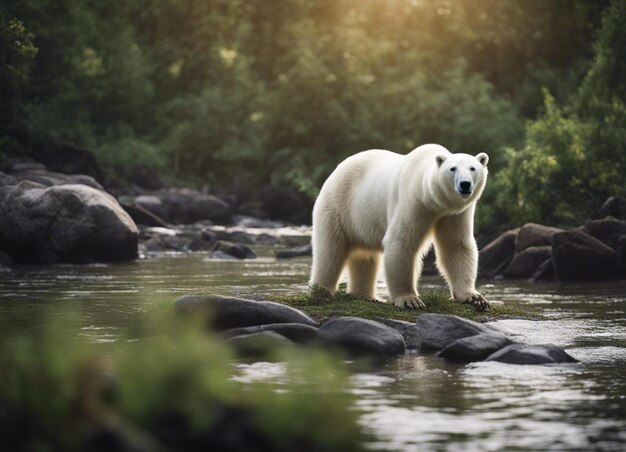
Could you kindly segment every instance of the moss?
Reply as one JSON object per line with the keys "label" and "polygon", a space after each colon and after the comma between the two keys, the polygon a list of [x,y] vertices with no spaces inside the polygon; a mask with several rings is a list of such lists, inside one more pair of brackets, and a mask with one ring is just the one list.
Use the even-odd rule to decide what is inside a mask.
{"label": "moss", "polygon": [[484,321],[511,318],[542,318],[538,315],[514,306],[493,303],[488,311],[481,311],[470,305],[455,302],[446,294],[434,291],[423,293],[420,297],[426,305],[426,309],[422,311],[412,310],[397,307],[389,303],[377,302],[362,300],[345,292],[345,288],[341,287],[334,296],[324,290],[317,287],[312,287],[309,293],[304,293],[292,295],[275,294],[269,295],[265,299],[301,309],[318,320],[339,316],[354,316],[369,319],[380,318],[402,320],[412,322],[422,313],[432,313],[454,315],[477,321]]}

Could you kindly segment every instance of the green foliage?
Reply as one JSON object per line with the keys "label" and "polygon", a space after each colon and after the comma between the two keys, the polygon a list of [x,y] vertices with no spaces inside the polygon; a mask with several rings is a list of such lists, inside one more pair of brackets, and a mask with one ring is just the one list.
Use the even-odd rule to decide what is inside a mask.
{"label": "green foliage", "polygon": [[569,226],[580,224],[596,210],[607,197],[624,192],[622,179],[626,168],[626,34],[623,25],[626,15],[626,4],[616,0],[607,11],[595,48],[595,57],[584,81],[570,104],[564,108],[558,107],[553,97],[545,91],[545,113],[537,120],[529,123],[526,129],[526,144],[518,150],[509,149],[506,168],[497,175],[486,196],[492,209],[487,208],[482,223],[518,225],[530,221]]}
{"label": "green foliage", "polygon": [[[155,443],[171,440],[163,431],[169,418],[174,431],[188,424],[193,432],[211,432],[225,409],[242,415],[230,418],[228,427],[232,433],[238,429],[267,439],[274,450],[359,450],[363,436],[357,424],[346,372],[338,361],[319,350],[311,350],[305,355],[288,350],[279,353],[277,359],[284,365],[285,373],[281,378],[280,392],[272,382],[242,383],[235,380],[231,352],[226,344],[200,331],[202,326],[173,320],[171,310],[149,321],[145,319],[127,336],[114,343],[95,343],[85,336],[75,336],[79,329],[70,321],[52,321],[46,329],[3,335],[0,339],[0,421],[3,425],[3,440],[16,441],[3,444],[13,450],[72,450],[100,426],[111,429],[131,443],[149,443],[152,447],[137,450],[156,450]],[[175,443],[172,450],[183,450],[184,444]],[[248,423],[246,427],[236,426],[236,422]]]}
{"label": "green foliage", "polygon": [[[144,163],[178,175],[215,184],[237,180],[252,185],[270,182],[290,184],[312,197],[337,162],[358,151],[378,147],[405,152],[424,142],[438,142],[457,152],[489,152],[493,172],[504,166],[503,147],[520,147],[523,130],[519,114],[533,116],[541,100],[539,87],[544,84],[561,98],[567,97],[589,52],[588,40],[604,3],[476,0],[402,2],[345,0],[287,0],[268,8],[265,1],[245,0],[133,0],[112,6],[111,2],[22,0],[1,5],[2,16],[23,24],[24,47],[16,55],[18,72],[24,75],[37,47],[31,79],[19,79],[26,93],[11,114],[35,133],[93,148],[104,162],[117,165]],[[0,77],[0,89],[11,91],[10,83]]]}

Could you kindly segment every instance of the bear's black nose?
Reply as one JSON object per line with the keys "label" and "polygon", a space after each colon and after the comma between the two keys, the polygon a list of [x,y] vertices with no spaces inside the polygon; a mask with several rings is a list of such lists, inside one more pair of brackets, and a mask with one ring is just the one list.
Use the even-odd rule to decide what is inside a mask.
{"label": "bear's black nose", "polygon": [[471,186],[471,182],[467,181],[461,181],[460,184],[461,191],[464,193],[468,193],[470,190]]}

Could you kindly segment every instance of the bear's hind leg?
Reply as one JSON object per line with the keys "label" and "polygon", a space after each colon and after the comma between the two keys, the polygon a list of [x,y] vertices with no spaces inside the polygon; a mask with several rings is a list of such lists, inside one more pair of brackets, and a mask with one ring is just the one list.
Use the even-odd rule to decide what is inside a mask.
{"label": "bear's hind leg", "polygon": [[314,234],[312,252],[313,250],[313,258],[310,283],[311,286],[318,286],[326,290],[333,295],[336,292],[338,281],[345,264],[347,256],[347,248],[342,238],[335,237],[333,238],[324,238],[316,239]]}
{"label": "bear's hind leg", "polygon": [[374,252],[359,251],[352,254],[348,259],[349,280],[348,281],[348,293],[366,300],[376,300],[376,283],[380,258],[380,253]]}

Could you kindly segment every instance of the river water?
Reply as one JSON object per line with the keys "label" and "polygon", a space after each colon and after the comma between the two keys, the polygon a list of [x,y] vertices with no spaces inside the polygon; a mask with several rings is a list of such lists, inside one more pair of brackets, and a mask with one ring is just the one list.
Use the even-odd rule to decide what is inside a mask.
{"label": "river water", "polygon": [[[367,446],[373,449],[402,450],[496,450],[509,449],[532,450],[626,450],[626,282],[584,284],[531,283],[516,281],[483,281],[478,288],[492,301],[516,304],[543,314],[547,321],[505,320],[492,323],[514,338],[531,343],[556,343],[580,360],[581,364],[550,366],[517,366],[497,363],[451,364],[432,356],[407,355],[374,368],[351,362],[353,386],[362,425],[374,438]],[[310,265],[310,257],[276,262],[271,247],[257,249],[259,259],[246,261],[210,261],[203,254],[162,256],[124,264],[76,266],[60,265],[0,273],[0,317],[14,329],[25,330],[43,327],[70,309],[80,317],[81,333],[96,341],[114,341],[144,313],[156,305],[188,293],[218,293],[244,295],[305,291]],[[279,363],[236,364],[237,378],[242,381],[267,380],[279,383],[284,367]],[[434,276],[423,279],[422,287],[444,290],[443,281]]]}

